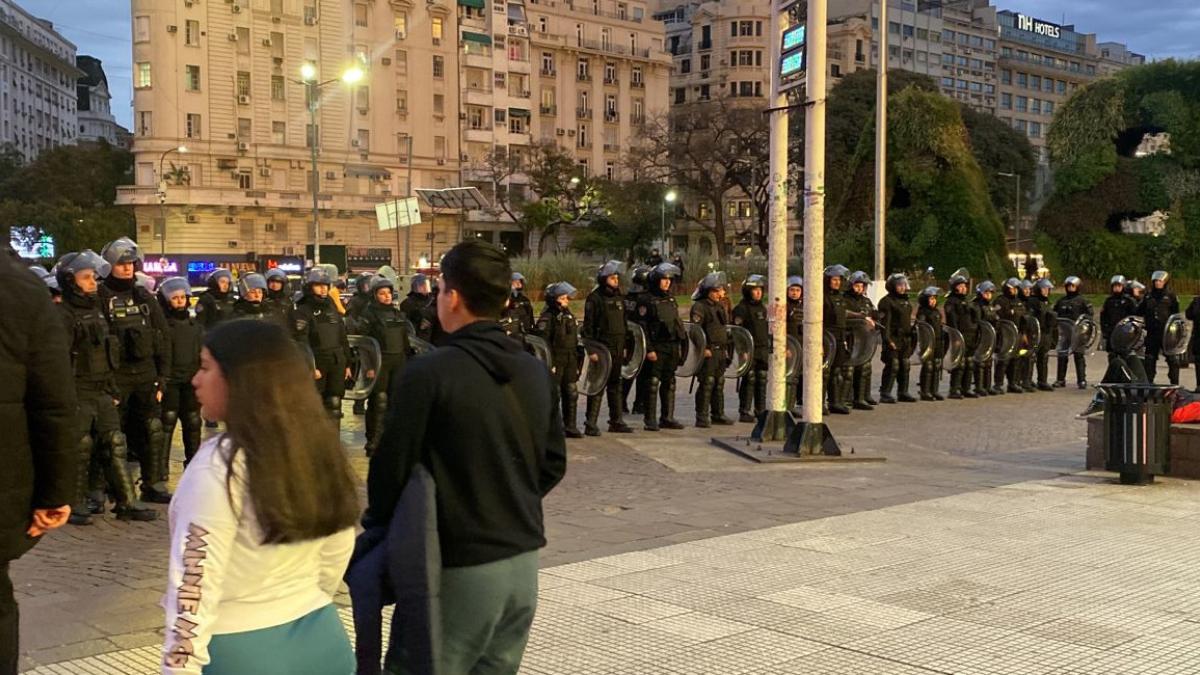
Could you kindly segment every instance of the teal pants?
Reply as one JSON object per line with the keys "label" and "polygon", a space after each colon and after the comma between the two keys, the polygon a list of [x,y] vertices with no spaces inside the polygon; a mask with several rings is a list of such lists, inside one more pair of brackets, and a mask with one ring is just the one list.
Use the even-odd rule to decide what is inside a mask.
{"label": "teal pants", "polygon": [[[515,675],[519,669],[536,609],[538,590],[538,553],[533,551],[499,561],[471,567],[443,568],[441,576],[440,600],[442,623],[439,672],[448,675]],[[389,656],[388,673],[406,675],[412,672],[404,661],[404,654]]]}
{"label": "teal pants", "polygon": [[203,670],[204,675],[352,675],[356,672],[356,663],[350,643],[334,606],[330,604],[287,624],[246,632],[215,635],[209,643],[210,662]]}

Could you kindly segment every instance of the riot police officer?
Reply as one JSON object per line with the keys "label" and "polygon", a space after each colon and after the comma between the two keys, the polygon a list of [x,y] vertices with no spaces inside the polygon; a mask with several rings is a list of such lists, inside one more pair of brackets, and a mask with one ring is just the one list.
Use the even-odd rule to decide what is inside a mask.
{"label": "riot police officer", "polygon": [[828,412],[836,414],[850,414],[851,369],[846,365],[849,356],[846,344],[846,323],[848,308],[841,290],[846,275],[849,271],[845,266],[838,264],[825,267],[824,276],[825,289],[823,307],[823,325],[825,330],[833,335],[837,347],[831,365],[825,374],[825,384]]}
{"label": "riot police officer", "polygon": [[268,269],[264,276],[267,282],[267,290],[263,302],[267,305],[269,313],[280,318],[285,324],[293,308],[292,301],[286,290],[288,279],[286,272],[278,268]]}
{"label": "riot police officer", "polygon": [[712,272],[702,278],[693,296],[694,303],[690,311],[690,321],[703,330],[705,337],[705,350],[701,367],[697,375],[699,382],[695,395],[696,427],[708,428],[713,424],[728,425],[734,422],[724,416],[724,403],[723,388],[725,372],[729,364],[730,350],[730,340],[728,329],[729,318],[721,298],[725,285],[724,274],[717,272]]}
{"label": "riot police officer", "polygon": [[[621,291],[620,282],[621,262],[613,260],[607,263],[599,269],[596,279],[598,285],[587,297],[584,308],[583,336],[602,343],[609,349],[612,364],[605,390],[608,400],[609,414],[608,431],[615,433],[631,433],[632,429],[623,422],[621,369],[625,362],[626,340],[627,336],[625,312],[625,299]],[[604,393],[587,398],[584,434],[591,436],[600,436],[598,421]]]}
{"label": "riot police officer", "polygon": [[1132,298],[1140,310],[1141,306],[1144,301],[1146,293],[1146,287],[1140,282],[1135,280],[1128,283],[1129,296]]}
{"label": "riot police officer", "polygon": [[[849,310],[868,317],[877,318],[876,308],[867,294],[867,290],[870,284],[870,276],[862,271],[855,271],[849,278],[849,288],[845,292],[845,302]],[[872,410],[874,406],[880,402],[870,396],[870,391],[872,376],[872,366],[869,361],[863,365],[853,368],[851,373],[852,407],[857,410]]]}
{"label": "riot police officer", "polygon": [[1024,354],[1019,356],[1020,360],[1020,385],[1025,392],[1034,392],[1038,391],[1033,380],[1037,353],[1044,341],[1040,322],[1034,311],[1034,300],[1033,296],[1034,282],[1027,278],[1021,281],[1020,291],[1021,301],[1025,309],[1024,323],[1021,328],[1023,343],[1025,347]]}
{"label": "riot police officer", "polygon": [[[626,319],[635,323],[639,322],[637,311],[638,302],[646,291],[647,277],[651,268],[639,264],[633,270],[631,276],[631,283],[626,291],[625,298]],[[624,381],[623,390],[623,412],[631,412],[627,403],[630,390],[635,388],[635,398],[632,410],[633,414],[641,414],[644,410],[642,394],[642,387],[636,386],[637,382],[633,379]]]}
{"label": "riot police officer", "polygon": [[165,316],[166,326],[164,345],[169,355],[170,369],[163,379],[162,417],[164,452],[169,454],[176,426],[181,423],[185,462],[185,467],[199,449],[202,427],[200,408],[191,381],[198,369],[200,353],[203,343],[203,329],[199,321],[189,311],[191,293],[190,286],[184,277],[171,277],[163,281],[158,288],[159,301]]}
{"label": "riot police officer", "polygon": [[[1140,308],[1140,315],[1146,319],[1146,343],[1145,370],[1151,384],[1155,381],[1157,359],[1163,348],[1164,334],[1168,317],[1181,311],[1177,296],[1169,287],[1169,274],[1165,271],[1160,270],[1152,273],[1150,290]],[[1164,354],[1168,370],[1168,379],[1170,384],[1179,385],[1180,361],[1179,357]]]}
{"label": "riot police officer", "polygon": [[[995,284],[988,279],[977,285],[974,303],[981,323],[985,322],[989,324],[995,329],[998,316],[993,300],[996,289]],[[992,366],[995,356],[994,351],[985,362],[976,364],[975,383],[975,393],[979,396],[1005,394],[1004,389],[994,382]]]}
{"label": "riot police officer", "polygon": [[[1020,280],[1015,277],[1010,277],[1004,283],[1001,296],[994,301],[997,321],[1008,321],[1015,325],[1019,331],[1018,336],[1026,331],[1025,305],[1021,297]],[[1020,351],[1020,338],[1008,362],[995,361],[995,382],[997,388],[1004,388],[1007,378],[1007,393],[1024,393]]]}
{"label": "riot police officer", "polygon": [[1136,315],[1138,310],[1137,303],[1126,291],[1126,278],[1121,275],[1114,275],[1110,281],[1110,295],[1106,298],[1101,310],[1099,319],[1101,332],[1102,342],[1106,351],[1110,351],[1110,340],[1113,330],[1120,321],[1126,317]]}
{"label": "riot police officer", "polygon": [[1032,356],[1032,360],[1036,366],[1037,375],[1036,390],[1047,391],[1053,389],[1048,380],[1049,374],[1049,353],[1056,341],[1057,323],[1057,317],[1050,305],[1049,300],[1050,293],[1053,289],[1053,283],[1047,278],[1041,278],[1035,283],[1033,291],[1027,303],[1027,313],[1030,318],[1038,323],[1041,339]]}
{"label": "riot police officer", "polygon": [[339,421],[342,416],[342,400],[345,390],[346,379],[350,377],[348,335],[341,316],[329,295],[332,280],[327,270],[321,267],[314,267],[307,272],[302,298],[297,302],[292,315],[294,332],[297,341],[312,352],[316,371],[316,386],[332,418]]}
{"label": "riot police officer", "polygon": [[370,302],[360,310],[359,326],[361,334],[372,338],[379,344],[381,361],[379,372],[367,371],[367,378],[374,380],[366,412],[366,455],[371,456],[377,447],[381,436],[392,384],[398,380],[406,364],[410,347],[410,323],[393,302],[394,283],[385,276],[377,275],[370,279],[369,290]]}
{"label": "riot police officer", "polygon": [[978,344],[978,338],[980,315],[977,307],[968,299],[969,279],[965,273],[957,272],[949,279],[950,293],[945,304],[945,317],[946,325],[959,331],[964,340],[965,356],[963,364],[951,370],[949,399],[974,398],[973,383],[976,370],[973,363],[972,356]]}
{"label": "riot police officer", "polygon": [[370,303],[372,299],[370,290],[371,286],[371,281],[374,275],[370,273],[365,273],[358,276],[355,281],[355,291],[353,295],[346,304],[346,315],[349,320],[354,321],[358,321],[362,312]]}
{"label": "riot police officer", "polygon": [[415,328],[419,327],[424,317],[425,310],[431,306],[431,284],[429,279],[425,274],[420,273],[413,275],[410,281],[410,289],[406,297],[400,304],[399,309]]}
{"label": "riot police officer", "polygon": [[524,344],[524,338],[525,332],[522,318],[511,296],[506,298],[506,302],[499,319],[499,323],[507,335]]}
{"label": "riot police officer", "polygon": [[169,503],[171,496],[167,489],[168,461],[163,455],[164,443],[160,407],[163,378],[170,368],[163,342],[166,329],[165,319],[153,293],[136,284],[135,270],[142,257],[136,243],[124,236],[106,245],[100,254],[112,268],[99,290],[99,298],[110,324],[113,336],[119,347],[119,362],[116,369],[115,377],[120,396],[119,408],[122,431],[125,435],[129,450],[141,465],[141,499],[155,503]]}
{"label": "riot police officer", "polygon": [[545,290],[546,307],[538,319],[535,330],[546,342],[549,347],[551,356],[550,370],[557,394],[560,398],[566,438],[583,438],[577,426],[578,387],[580,346],[579,325],[569,307],[570,298],[577,290],[566,281],[549,285]]}
{"label": "riot police officer", "polygon": [[924,289],[918,297],[916,315],[916,320],[928,324],[933,330],[934,341],[932,353],[929,358],[922,358],[919,380],[919,398],[923,401],[942,401],[945,397],[940,394],[941,365],[944,354],[942,347],[942,331],[943,321],[941,313],[937,307],[938,300],[941,290],[932,286]]}
{"label": "riot police officer", "polygon": [[[880,403],[916,402],[916,398],[909,393],[910,379],[910,368],[908,357],[913,348],[912,322],[913,308],[908,296],[909,282],[905,274],[895,273],[890,275],[885,282],[887,293],[879,302],[879,313],[882,327],[884,369],[881,378]],[[896,396],[892,396],[891,392],[893,381],[896,386]]]}
{"label": "riot police officer", "polygon": [[739,384],[739,422],[754,422],[757,416],[766,409],[766,399],[767,375],[770,345],[766,308],[762,301],[766,288],[766,279],[762,275],[754,274],[748,276],[741,287],[742,299],[733,310],[732,323],[749,331],[753,339],[754,345],[752,363]]}
{"label": "riot police officer", "polygon": [[236,298],[233,292],[233,276],[229,269],[218,268],[210,272],[207,278],[207,290],[199,296],[195,309],[196,315],[206,330],[210,330],[220,323],[233,318],[233,310]]}
{"label": "riot police officer", "polygon": [[91,525],[92,515],[103,512],[104,504],[88,504],[89,470],[94,461],[114,498],[117,519],[146,521],[156,519],[157,512],[137,500],[132,481],[125,467],[127,448],[126,439],[121,430],[117,404],[120,394],[115,379],[116,366],[120,363],[120,347],[111,329],[99,296],[98,280],[110,273],[110,264],[90,250],[66,254],[56,265],[56,276],[63,293],[62,316],[71,340],[70,351],[78,404],[79,444],[78,475],[70,522],[77,525]]}
{"label": "riot police officer", "polygon": [[267,281],[263,275],[256,273],[242,275],[238,282],[239,296],[234,304],[233,317],[240,319],[269,320],[275,319],[264,300],[267,289]]}
{"label": "riot police officer", "polygon": [[[642,389],[644,427],[648,431],[656,431],[660,428],[679,429],[684,428],[674,417],[676,379],[675,374],[679,360],[682,342],[687,338],[671,288],[679,273],[678,268],[669,263],[660,263],[647,274],[648,290],[638,299],[637,316],[646,333],[648,343],[646,361],[639,375],[639,385]],[[660,402],[661,412],[657,409]]]}
{"label": "riot police officer", "polygon": [[513,272],[510,281],[510,296],[515,313],[519,317],[524,333],[534,332],[535,314],[533,303],[525,293],[526,277],[518,272]]}
{"label": "riot police officer", "polygon": [[[1070,276],[1065,280],[1064,285],[1066,293],[1065,297],[1059,299],[1054,306],[1054,312],[1059,319],[1065,319],[1075,322],[1083,315],[1090,319],[1093,315],[1093,308],[1086,298],[1080,292],[1081,280],[1075,276]],[[1086,387],[1086,364],[1085,355],[1081,353],[1073,353],[1078,387],[1082,389]],[[1057,378],[1053,387],[1065,387],[1065,381],[1067,370],[1067,354],[1060,354],[1058,358],[1057,371]],[[1154,367],[1147,356],[1147,368]],[[1176,300],[1175,307],[1179,305]]]}
{"label": "riot police officer", "polygon": [[[799,276],[790,276],[788,279],[786,317],[787,334],[803,344],[803,316],[804,312],[803,301],[803,279]],[[794,389],[789,392],[788,410],[802,402],[803,383],[802,368],[798,367],[794,375],[796,381]]]}

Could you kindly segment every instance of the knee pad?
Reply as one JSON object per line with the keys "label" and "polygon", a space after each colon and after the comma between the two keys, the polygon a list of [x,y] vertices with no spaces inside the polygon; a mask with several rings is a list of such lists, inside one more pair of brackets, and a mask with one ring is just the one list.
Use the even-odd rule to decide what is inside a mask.
{"label": "knee pad", "polygon": [[203,423],[199,410],[188,411],[183,418],[188,426],[198,429]]}
{"label": "knee pad", "polygon": [[167,429],[174,429],[179,419],[179,415],[177,411],[173,410],[165,410],[162,416],[161,425],[164,431]]}
{"label": "knee pad", "polygon": [[148,435],[152,437],[164,433],[164,427],[162,419],[156,415],[147,420],[146,430]]}
{"label": "knee pad", "polygon": [[86,471],[94,450],[95,446],[92,435],[88,433],[81,438],[78,445],[78,454],[81,460],[81,470]]}
{"label": "knee pad", "polygon": [[106,461],[113,460],[120,462],[125,462],[128,452],[128,447],[126,435],[120,431],[114,431],[106,434],[97,447],[99,458]]}

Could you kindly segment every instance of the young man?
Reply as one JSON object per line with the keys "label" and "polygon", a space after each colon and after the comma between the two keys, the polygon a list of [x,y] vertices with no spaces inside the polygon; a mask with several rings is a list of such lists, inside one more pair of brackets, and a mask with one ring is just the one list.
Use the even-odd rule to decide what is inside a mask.
{"label": "young man", "polygon": [[1055,347],[1052,336],[1057,327],[1057,317],[1049,302],[1050,294],[1054,287],[1053,282],[1046,278],[1042,278],[1036,282],[1028,306],[1030,315],[1039,322],[1042,339],[1034,356],[1037,374],[1036,388],[1041,391],[1048,391],[1053,388],[1049,382],[1049,352]]}
{"label": "young man", "polygon": [[[880,388],[880,399],[881,403],[916,402],[916,398],[909,393],[910,379],[910,367],[907,359],[912,349],[912,305],[908,297],[909,283],[905,274],[893,273],[885,281],[887,295],[879,302],[879,314],[883,327],[883,369]],[[893,381],[896,386],[896,396],[891,395]]]}
{"label": "young man", "polygon": [[690,312],[690,320],[704,331],[706,342],[703,365],[697,376],[699,383],[695,396],[696,428],[709,428],[712,424],[725,425],[732,424],[732,420],[725,418],[723,393],[724,375],[729,362],[729,336],[727,328],[729,318],[721,299],[725,284],[723,274],[714,271],[703,277],[693,297],[694,302]]}
{"label": "young man", "polygon": [[569,307],[569,302],[576,289],[568,282],[558,282],[548,286],[545,293],[546,307],[537,321],[536,333],[545,339],[551,354],[551,374],[561,401],[564,431],[566,438],[582,438],[577,426],[578,386],[579,324]]}
{"label": "young man", "polygon": [[[625,362],[626,336],[625,299],[620,287],[621,262],[613,260],[601,267],[596,276],[597,286],[588,296],[585,302],[582,335],[607,345],[611,356],[612,364],[605,391],[608,397],[609,415],[608,431],[615,433],[631,433],[632,429],[623,422],[621,369]],[[584,434],[591,436],[600,436],[598,421],[604,394],[588,397]]]}
{"label": "young man", "polygon": [[942,401],[945,397],[939,393],[941,379],[943,351],[942,346],[943,318],[937,306],[940,289],[932,286],[924,289],[918,297],[916,316],[916,321],[928,324],[933,330],[935,345],[932,356],[927,359],[922,359],[919,377],[919,398],[923,401]]}
{"label": "young man", "polygon": [[233,292],[233,277],[229,269],[218,268],[209,273],[207,280],[207,290],[199,296],[195,309],[196,316],[200,319],[205,330],[210,330],[220,323],[232,319],[234,306],[237,299]]}
{"label": "young man", "polygon": [[267,284],[267,291],[263,301],[267,305],[269,313],[276,317],[286,325],[287,321],[293,308],[292,298],[288,294],[286,290],[288,279],[286,272],[278,268],[272,268],[264,274]]}
{"label": "young man", "polygon": [[733,310],[733,324],[750,331],[754,342],[753,361],[749,369],[741,379],[738,390],[739,404],[739,421],[745,423],[753,423],[766,407],[767,372],[770,347],[770,336],[768,330],[767,311],[762,301],[766,286],[766,279],[761,275],[754,274],[747,277],[741,288],[742,299]]}
{"label": "young man", "polygon": [[845,365],[849,355],[846,349],[845,334],[847,317],[849,312],[842,290],[848,270],[844,265],[836,264],[827,267],[824,271],[824,284],[823,325],[825,331],[832,334],[837,344],[837,348],[831,364],[825,373],[825,385],[828,412],[835,414],[850,414],[850,409],[852,369]]}
{"label": "young man", "polygon": [[[397,384],[382,439],[369,464],[367,526],[387,525],[414,467],[421,462],[435,480],[442,570],[440,592],[442,646],[438,673],[517,673],[537,604],[538,549],[545,545],[542,500],[566,473],[566,455],[561,416],[552,395],[553,386],[547,368],[504,333],[497,323],[508,289],[510,271],[508,256],[495,246],[475,240],[458,243],[442,260],[443,287],[438,300],[439,319],[448,336],[445,346],[409,363]],[[388,663],[389,672],[412,672],[407,662]]]}

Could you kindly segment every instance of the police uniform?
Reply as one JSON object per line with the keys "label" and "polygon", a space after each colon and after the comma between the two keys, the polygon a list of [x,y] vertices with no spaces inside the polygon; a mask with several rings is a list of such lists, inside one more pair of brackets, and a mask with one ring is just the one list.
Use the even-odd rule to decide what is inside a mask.
{"label": "police uniform", "polygon": [[1115,288],[1105,300],[1100,313],[1099,320],[1102,342],[1106,351],[1112,352],[1110,341],[1114,329],[1119,322],[1127,317],[1137,315],[1138,309],[1138,303],[1124,291],[1125,277],[1117,275],[1113,277],[1110,283],[1110,288]]}
{"label": "police uniform", "polygon": [[[631,283],[626,291],[624,300],[626,321],[640,323],[637,311],[637,306],[645,290],[649,268],[643,265],[634,268],[631,277]],[[640,378],[634,378],[623,382],[623,412],[630,412],[630,408],[627,402],[631,388],[636,393],[632,409],[633,414],[640,414],[644,412],[643,388],[637,385]]]}
{"label": "police uniform", "polygon": [[831,365],[825,373],[825,387],[829,412],[837,414],[849,414],[851,393],[851,369],[846,365],[849,356],[846,343],[846,323],[848,310],[844,295],[838,290],[832,288],[831,281],[834,276],[844,278],[847,271],[843,265],[829,266],[824,272],[823,326],[833,337],[837,346]]}
{"label": "police uniform", "polygon": [[[633,431],[623,422],[621,370],[626,361],[627,331],[625,313],[625,299],[619,288],[612,288],[607,283],[608,277],[619,274],[620,262],[611,261],[599,270],[597,277],[597,286],[585,299],[582,335],[602,343],[609,349],[612,364],[605,390],[608,398],[609,416],[608,431],[626,433]],[[604,393],[588,397],[585,419],[585,434],[599,436],[598,421]]]}
{"label": "police uniform", "polygon": [[[803,346],[803,337],[804,303],[803,295],[800,300],[787,299],[786,312],[786,326],[787,334],[793,337]],[[793,377],[795,384],[788,394],[788,410],[802,403],[803,395],[803,366],[798,366],[795,370]],[[793,286],[803,287],[803,280],[799,277],[790,277],[788,283],[789,288]],[[797,360],[802,362],[802,355],[797,355]]]}
{"label": "police uniform", "polygon": [[[660,428],[678,429],[683,427],[674,419],[675,374],[681,353],[681,344],[687,337],[678,313],[678,307],[674,296],[670,290],[664,291],[659,284],[661,278],[677,278],[677,267],[663,262],[647,275],[648,291],[640,296],[636,309],[638,320],[645,331],[647,339],[647,359],[639,375],[639,385],[642,390],[644,427],[649,431],[656,431]],[[653,361],[649,358],[651,353],[656,357]]]}
{"label": "police uniform", "polygon": [[564,432],[569,439],[582,437],[577,426],[578,386],[580,349],[579,336],[579,324],[570,309],[558,304],[557,297],[574,292],[574,288],[564,282],[552,285],[547,291],[547,306],[538,319],[535,330],[547,342],[551,356],[550,371],[560,400],[564,424]]}
{"label": "police uniform", "polygon": [[1049,355],[1053,345],[1057,343],[1057,326],[1058,318],[1049,302],[1049,294],[1054,285],[1047,279],[1039,279],[1035,285],[1034,291],[1027,304],[1029,315],[1039,323],[1041,336],[1041,340],[1034,356],[1037,374],[1036,389],[1044,391],[1052,389],[1048,381],[1049,373]]}
{"label": "police uniform", "polygon": [[[1079,281],[1077,277],[1070,277],[1066,280],[1065,285],[1073,285],[1074,289],[1067,289],[1066,296],[1058,300],[1054,306],[1054,311],[1058,319],[1066,319],[1072,322],[1077,321],[1081,316],[1092,317],[1093,313],[1092,307],[1088,301],[1079,291]],[[1086,364],[1085,355],[1081,353],[1072,353],[1076,372],[1077,384],[1081,388],[1086,387]],[[1057,370],[1057,376],[1054,386],[1059,387],[1065,386],[1068,363],[1066,354],[1060,353],[1058,357]],[[1149,357],[1150,341],[1154,333],[1151,330],[1149,317],[1147,320],[1147,341],[1148,353],[1146,361],[1147,370],[1152,382],[1153,376],[1153,360]],[[1177,312],[1178,305],[1177,300],[1174,304]],[[1161,339],[1161,329],[1158,333]]]}
{"label": "police uniform", "polygon": [[[846,304],[848,309],[865,317],[877,318],[877,310],[871,300],[865,293],[870,283],[870,278],[865,272],[857,271],[849,277],[848,287],[843,289]],[[870,397],[870,389],[872,377],[872,364],[868,362],[851,370],[850,382],[852,407],[859,410],[871,410],[879,401]],[[863,283],[863,293],[858,293],[854,288],[855,284]]]}
{"label": "police uniform", "polygon": [[316,380],[316,386],[327,408],[336,420],[342,417],[341,405],[345,390],[345,373],[349,359],[349,346],[347,332],[341,316],[331,298],[317,296],[311,292],[310,284],[306,284],[305,294],[296,305],[293,315],[294,334],[298,342],[311,350],[316,369],[322,376]]}
{"label": "police uniform", "polygon": [[[198,297],[195,309],[196,315],[200,320],[205,330],[210,330],[221,323],[233,318],[233,313],[236,297],[233,292],[233,283],[232,274],[227,269],[217,269],[210,273],[207,282],[208,289]],[[229,280],[229,290],[223,292],[219,290],[219,279],[223,277]]]}
{"label": "police uniform", "polygon": [[[1152,276],[1152,285],[1141,306],[1140,313],[1146,320],[1146,353],[1144,361],[1146,373],[1150,383],[1154,382],[1158,357],[1163,350],[1164,334],[1168,317],[1181,311],[1178,298],[1168,285],[1169,280],[1166,272],[1156,271]],[[1170,384],[1179,385],[1180,357],[1163,354],[1168,367],[1168,380]],[[1162,289],[1155,287],[1153,281],[1160,278],[1164,281]]]}
{"label": "police uniform", "polygon": [[394,288],[391,282],[382,276],[372,279],[370,301],[361,311],[359,323],[361,334],[374,339],[380,347],[381,364],[368,400],[366,415],[366,452],[370,456],[378,446],[388,405],[392,384],[398,380],[406,364],[411,347],[410,338],[411,325],[401,311],[393,305],[380,303],[375,297],[375,292],[383,288]]}
{"label": "police uniform", "polygon": [[766,308],[761,299],[755,300],[752,293],[755,288],[761,289],[765,295],[766,281],[761,275],[751,275],[742,285],[742,300],[733,310],[733,324],[749,331],[754,341],[753,360],[748,370],[742,377],[738,389],[740,422],[753,422],[757,415],[765,411],[768,364],[770,345]]}
{"label": "police uniform", "polygon": [[[909,394],[910,378],[910,366],[908,360],[913,348],[912,320],[913,308],[907,294],[908,279],[902,274],[894,274],[889,276],[886,282],[887,295],[880,300],[879,307],[880,319],[882,323],[883,353],[882,357],[884,365],[881,377],[880,394],[880,401],[884,403],[905,402],[914,402],[918,400]],[[891,394],[893,381],[896,386],[896,394],[894,398]],[[905,287],[904,291],[899,290],[901,285]]]}
{"label": "police uniform", "polygon": [[978,325],[980,318],[978,308],[967,298],[965,287],[960,293],[959,286],[965,286],[969,283],[966,276],[955,275],[950,278],[951,292],[948,297],[944,308],[946,325],[959,331],[963,337],[965,352],[963,364],[951,370],[949,398],[953,399],[977,397],[971,388],[976,372],[973,361],[973,355],[978,344]]}
{"label": "police uniform", "polygon": [[159,300],[165,316],[166,324],[164,347],[169,355],[170,369],[163,379],[162,420],[164,441],[164,452],[169,452],[176,426],[181,424],[185,461],[185,467],[199,450],[202,428],[200,409],[191,381],[198,369],[200,352],[203,345],[203,329],[198,320],[192,316],[187,306],[181,309],[172,308],[168,299],[179,289],[190,295],[186,279],[175,277],[163,281],[159,286]]}
{"label": "police uniform", "polygon": [[[976,394],[981,396],[1003,394],[1004,390],[994,383],[992,369],[995,358],[994,351],[984,362],[976,364]],[[978,309],[981,323],[987,322],[995,329],[998,318],[996,307],[991,300],[985,298],[983,293],[991,291],[993,295],[996,289],[995,284],[990,281],[985,281],[977,286],[974,304]]]}
{"label": "police uniform", "polygon": [[719,280],[713,279],[707,287],[702,283],[690,311],[690,321],[702,329],[705,336],[706,348],[710,354],[704,355],[703,363],[697,376],[699,385],[695,394],[696,426],[702,428],[710,427],[714,423],[724,425],[733,423],[724,416],[724,402],[723,389],[725,374],[730,358],[730,339],[727,327],[730,320],[722,303],[709,297],[709,292],[718,287]]}
{"label": "police uniform", "polygon": [[[997,321],[1008,321],[1015,325],[1020,333],[1025,333],[1025,304],[1020,296],[1020,282],[1015,278],[1010,278],[1004,283],[1001,296],[994,301]],[[1005,362],[997,361],[994,368],[996,388],[1004,388],[1007,379],[1007,393],[1024,393],[1022,363],[1019,351],[1021,346],[1018,340],[1013,355]]]}
{"label": "police uniform", "polygon": [[916,321],[928,324],[933,330],[934,339],[932,353],[928,358],[922,358],[919,376],[919,398],[925,401],[942,401],[945,397],[940,394],[942,360],[945,354],[942,337],[943,320],[941,312],[935,305],[940,289],[928,286],[918,297],[916,316]]}

